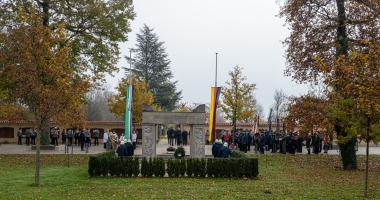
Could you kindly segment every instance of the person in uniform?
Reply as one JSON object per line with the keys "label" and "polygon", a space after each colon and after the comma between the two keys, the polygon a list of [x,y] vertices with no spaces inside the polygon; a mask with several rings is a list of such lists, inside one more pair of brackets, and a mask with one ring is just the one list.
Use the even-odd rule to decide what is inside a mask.
{"label": "person in uniform", "polygon": [[134,147],[130,139],[129,138],[125,144],[126,149],[127,153],[126,157],[127,156],[133,156],[134,154]]}
{"label": "person in uniform", "polygon": [[126,156],[128,156],[127,149],[125,145],[124,146],[124,141],[121,141],[120,144],[117,149],[116,152],[120,158],[121,162],[123,161],[123,157]]}
{"label": "person in uniform", "polygon": [[223,158],[227,158],[231,155],[234,150],[231,151],[229,147],[227,142],[226,141],[223,145],[222,149],[221,147],[218,153],[218,157]]}

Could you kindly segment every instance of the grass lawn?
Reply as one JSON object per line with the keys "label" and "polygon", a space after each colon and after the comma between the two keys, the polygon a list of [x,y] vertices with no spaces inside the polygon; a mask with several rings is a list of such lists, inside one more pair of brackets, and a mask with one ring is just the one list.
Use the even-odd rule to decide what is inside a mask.
{"label": "grass lawn", "polygon": [[[354,171],[346,171],[342,170],[339,156],[331,155],[277,155],[259,156],[259,176],[256,180],[221,178],[138,178],[102,177],[92,178],[88,176],[87,169],[88,155],[74,155],[74,164],[68,168],[67,163],[67,155],[41,155],[40,186],[34,187],[35,155],[0,155],[0,199],[123,199],[127,198],[140,199],[362,199],[364,190],[364,177],[365,173],[364,156],[357,156],[360,170]],[[380,199],[380,156],[370,156],[369,199]]]}

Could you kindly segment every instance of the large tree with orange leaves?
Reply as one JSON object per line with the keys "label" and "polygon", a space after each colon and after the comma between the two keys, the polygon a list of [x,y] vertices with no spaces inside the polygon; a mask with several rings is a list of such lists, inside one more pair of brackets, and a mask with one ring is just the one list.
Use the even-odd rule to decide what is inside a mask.
{"label": "large tree with orange leaves", "polygon": [[[362,41],[380,41],[380,36],[378,32],[380,25],[378,22],[380,18],[380,2],[376,0],[303,0],[278,0],[280,7],[279,17],[284,17],[291,31],[290,36],[283,42],[286,48],[286,53],[287,67],[284,74],[291,77],[297,82],[302,83],[319,84],[322,79],[323,82],[325,72],[319,67],[321,63],[327,66],[331,66],[338,65],[337,59],[347,59],[352,52],[359,51],[367,49],[367,45]],[[338,143],[342,157],[342,162],[345,169],[352,168],[356,168],[357,164],[355,150],[356,138],[351,137],[351,140],[342,140]],[[334,128],[338,136],[349,137],[348,133],[338,120],[335,120]],[[336,84],[332,85],[337,95],[340,91],[341,85]],[[339,78],[342,74],[337,73],[335,78]],[[343,98],[350,98],[350,96],[346,96]]]}
{"label": "large tree with orange leaves", "polygon": [[41,138],[49,138],[49,121],[55,121],[65,124],[75,126],[83,126],[83,96],[90,86],[89,77],[83,76],[77,76],[74,71],[68,66],[70,61],[69,54],[70,48],[66,45],[67,35],[62,26],[59,26],[53,31],[42,25],[42,19],[35,14],[35,10],[30,10],[28,14],[20,9],[18,13],[19,21],[14,28],[0,34],[0,90],[3,98],[2,103],[3,110],[2,117],[12,120],[18,120],[22,119],[27,120],[31,123],[39,130],[41,130],[41,134],[37,134],[37,152],[35,185],[39,185],[39,161]]}

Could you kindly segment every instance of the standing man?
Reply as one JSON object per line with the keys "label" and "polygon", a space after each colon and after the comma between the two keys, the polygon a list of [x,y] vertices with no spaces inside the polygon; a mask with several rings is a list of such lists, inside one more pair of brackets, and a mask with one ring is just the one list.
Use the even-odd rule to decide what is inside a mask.
{"label": "standing man", "polygon": [[35,141],[37,134],[36,136],[37,133],[35,129],[32,129],[31,136],[31,143],[32,145],[36,145]]}
{"label": "standing man", "polygon": [[81,151],[84,151],[84,147],[85,139],[86,139],[85,135],[83,131],[79,130],[80,134],[79,133],[79,138],[81,147]]}
{"label": "standing man", "polygon": [[207,146],[209,143],[209,139],[208,141],[209,135],[209,130],[207,130],[205,134],[206,144]]}
{"label": "standing man", "polygon": [[182,133],[183,145],[186,146],[187,144],[187,139],[188,133],[185,129]]}
{"label": "standing man", "polygon": [[61,136],[62,140],[62,144],[65,144],[66,142],[66,138],[67,136],[66,131],[64,128],[62,132],[62,138]]}
{"label": "standing man", "polygon": [[84,132],[85,140],[85,144],[86,142],[89,146],[90,144],[90,135],[91,137],[90,132],[86,127],[83,132]]}
{"label": "standing man", "polygon": [[248,140],[247,147],[247,151],[250,151],[251,142],[253,137],[252,132],[247,130],[246,132],[246,136]]}
{"label": "standing man", "polygon": [[311,133],[308,133],[308,135],[306,141],[306,148],[308,152],[308,154],[310,154],[311,144]]}
{"label": "standing man", "polygon": [[230,134],[228,129],[225,134],[225,141],[227,144],[228,149],[230,146]]}
{"label": "standing man", "polygon": [[25,136],[26,140],[25,142],[28,147],[30,144],[31,130],[32,129],[27,129],[26,132]]}
{"label": "standing man", "polygon": [[22,130],[20,127],[17,133],[18,137],[18,145],[22,145]]}
{"label": "standing man", "polygon": [[53,145],[58,146],[58,139],[59,131],[57,127],[55,127],[53,133],[52,139],[53,143]]}
{"label": "standing man", "polygon": [[132,140],[133,148],[135,151],[136,147],[137,136],[135,131],[133,131],[132,134]]}
{"label": "standing man", "polygon": [[171,134],[170,133],[170,127],[167,131],[167,137],[169,146],[171,144],[170,141]]}
{"label": "standing man", "polygon": [[121,141],[119,146],[117,148],[116,152],[120,158],[121,163],[123,161],[123,157],[126,156],[128,156],[127,149],[125,145],[124,146],[124,141],[125,140]]}
{"label": "standing man", "polygon": [[104,149],[107,149],[108,137],[108,131],[106,131],[103,136]]}
{"label": "standing man", "polygon": [[74,144],[72,144],[73,134],[73,130],[71,129],[70,130],[69,129],[67,133],[68,143],[72,145]]}
{"label": "standing man", "polygon": [[173,146],[174,146],[174,143],[175,133],[172,127],[168,130],[170,131],[169,136],[170,134],[170,145]]}
{"label": "standing man", "polygon": [[94,131],[94,146],[99,145],[98,141],[99,137],[99,131],[100,130],[96,129]]}
{"label": "standing man", "polygon": [[182,140],[182,136],[179,126],[175,132],[177,146],[181,146]]}
{"label": "standing man", "polygon": [[127,156],[133,156],[134,154],[134,146],[132,144],[130,139],[128,139],[125,145],[127,153]]}

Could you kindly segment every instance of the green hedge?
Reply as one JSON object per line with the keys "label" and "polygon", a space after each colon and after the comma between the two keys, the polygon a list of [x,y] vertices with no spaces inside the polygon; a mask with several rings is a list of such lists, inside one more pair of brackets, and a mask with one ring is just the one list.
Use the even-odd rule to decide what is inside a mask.
{"label": "green hedge", "polygon": [[258,159],[250,157],[238,158],[230,158],[226,159],[222,158],[210,158],[206,159],[192,158],[184,159],[186,158],[175,159],[169,158],[167,162],[162,158],[149,158],[149,160],[144,157],[141,161],[141,166],[139,163],[139,157],[124,157],[122,162],[119,157],[116,157],[113,150],[107,152],[90,156],[88,172],[90,176],[107,176],[138,177],[139,175],[143,177],[163,177],[167,174],[168,177],[216,177],[224,177],[228,178],[233,177],[242,177],[253,178],[258,176]]}

